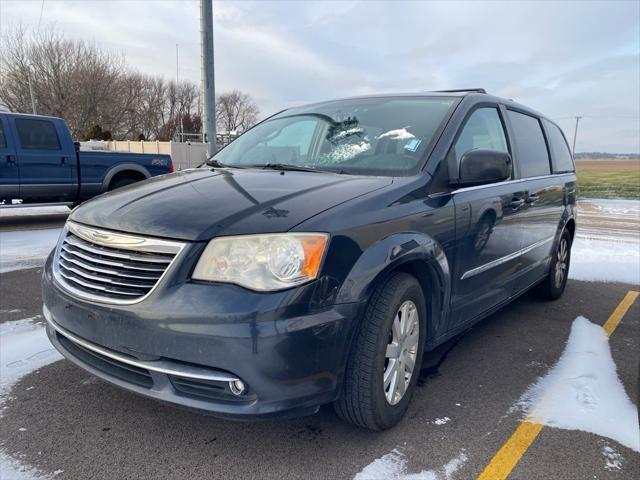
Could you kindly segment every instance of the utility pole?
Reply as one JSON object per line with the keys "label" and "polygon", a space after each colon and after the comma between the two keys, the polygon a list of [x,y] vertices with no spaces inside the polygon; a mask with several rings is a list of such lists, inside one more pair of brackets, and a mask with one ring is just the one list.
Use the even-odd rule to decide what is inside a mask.
{"label": "utility pole", "polygon": [[575,151],[577,134],[579,122],[582,117],[581,116],[577,116],[575,117],[576,121],[575,126],[573,139],[573,143],[572,152],[573,156],[575,156]]}
{"label": "utility pole", "polygon": [[216,148],[215,88],[214,77],[214,59],[213,36],[213,17],[212,0],[200,0],[201,46],[201,97],[203,117],[203,129],[205,138],[208,142],[207,152],[209,157],[215,154]]}
{"label": "utility pole", "polygon": [[37,115],[36,104],[33,89],[31,75],[31,67],[29,64],[27,67],[28,84],[31,102],[32,108],[32,113],[33,115]]}
{"label": "utility pole", "polygon": [[[179,45],[180,44],[176,43],[176,94],[178,93],[179,85]],[[180,143],[184,142],[183,119],[182,113],[181,111],[179,112],[180,118]]]}

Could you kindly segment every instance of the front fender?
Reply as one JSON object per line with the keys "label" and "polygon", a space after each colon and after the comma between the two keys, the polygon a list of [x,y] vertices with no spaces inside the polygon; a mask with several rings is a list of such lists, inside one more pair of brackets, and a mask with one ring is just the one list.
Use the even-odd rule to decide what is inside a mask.
{"label": "front fender", "polygon": [[434,239],[424,234],[416,232],[401,232],[389,236],[371,245],[358,259],[346,277],[338,293],[336,303],[362,302],[368,298],[375,286],[375,280],[409,262],[417,261],[425,263],[431,274],[431,288],[438,291],[437,300],[438,306],[444,311],[449,304],[451,281],[450,268],[444,251]]}

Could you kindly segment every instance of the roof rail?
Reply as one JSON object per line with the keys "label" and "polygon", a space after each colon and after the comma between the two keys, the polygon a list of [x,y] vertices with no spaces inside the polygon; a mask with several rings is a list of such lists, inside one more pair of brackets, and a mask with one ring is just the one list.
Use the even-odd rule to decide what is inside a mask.
{"label": "roof rail", "polygon": [[468,92],[481,93],[485,94],[487,93],[485,89],[483,88],[466,88],[464,89],[460,89],[438,90],[434,92],[441,93],[459,93]]}

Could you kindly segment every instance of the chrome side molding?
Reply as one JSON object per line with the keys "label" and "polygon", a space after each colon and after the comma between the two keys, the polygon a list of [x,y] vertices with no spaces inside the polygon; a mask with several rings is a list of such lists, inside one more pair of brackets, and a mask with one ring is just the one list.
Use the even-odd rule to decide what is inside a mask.
{"label": "chrome side molding", "polygon": [[464,280],[489,270],[525,254],[545,244],[553,241],[555,237],[549,237],[510,254],[499,258],[475,268],[467,271],[462,275],[461,280]]}

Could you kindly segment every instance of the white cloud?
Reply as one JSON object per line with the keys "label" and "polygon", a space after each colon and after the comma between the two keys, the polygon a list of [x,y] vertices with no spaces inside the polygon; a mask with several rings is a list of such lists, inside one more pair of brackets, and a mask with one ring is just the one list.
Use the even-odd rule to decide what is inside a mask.
{"label": "white cloud", "polygon": [[[573,133],[569,116],[584,115],[577,150],[638,151],[640,123],[640,6],[637,2],[607,1],[582,3],[578,10],[572,1],[544,2],[214,2],[214,7],[216,62],[216,83],[219,91],[240,87],[257,97],[264,116],[288,105],[373,92],[409,91],[476,86],[513,98],[560,120],[569,134]],[[175,77],[175,44],[180,43],[180,76],[199,82],[199,5],[197,1],[74,1],[46,0],[42,24],[54,22],[70,37],[92,39],[108,48],[124,52],[129,63],[139,71]],[[0,27],[18,23],[37,25],[41,2],[2,0]]]}

